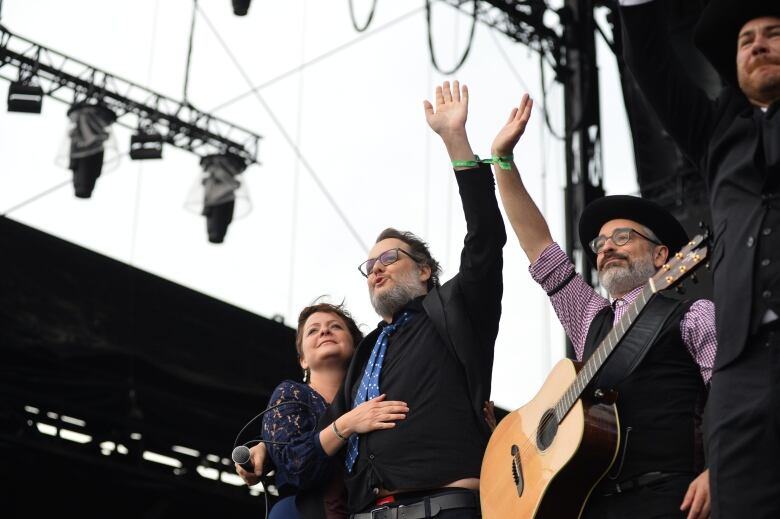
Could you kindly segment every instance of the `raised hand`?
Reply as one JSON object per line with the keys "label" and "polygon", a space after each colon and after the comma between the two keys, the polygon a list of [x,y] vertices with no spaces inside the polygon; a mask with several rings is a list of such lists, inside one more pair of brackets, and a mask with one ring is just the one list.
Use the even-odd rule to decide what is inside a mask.
{"label": "raised hand", "polygon": [[[547,222],[525,187],[514,160],[510,162],[510,170],[502,170],[498,164],[494,166],[496,181],[508,219],[529,261],[535,262],[541,254],[553,241]],[[495,138],[491,150],[492,155],[499,157],[507,157],[513,154],[514,148],[525,129],[531,113],[533,102],[527,95],[523,95],[520,106],[511,110],[510,116]]]}
{"label": "raised hand", "polygon": [[513,108],[508,119],[495,138],[491,150],[494,156],[506,157],[512,154],[515,146],[524,132],[532,111],[533,101],[527,94],[524,94],[518,108]]}
{"label": "raised hand", "polygon": [[429,125],[442,139],[446,147],[451,160],[474,160],[474,154],[468,141],[465,128],[468,112],[468,90],[465,85],[461,86],[456,79],[451,86],[448,81],[443,82],[442,86],[436,88],[435,97],[436,108],[427,100],[423,101],[426,119]]}
{"label": "raised hand", "polygon": [[428,100],[424,101],[426,119],[430,127],[438,134],[444,138],[449,135],[465,132],[465,125],[468,113],[468,89],[466,85],[461,86],[456,79],[450,88],[449,81],[444,81],[442,86],[436,86],[435,97],[435,108]]}

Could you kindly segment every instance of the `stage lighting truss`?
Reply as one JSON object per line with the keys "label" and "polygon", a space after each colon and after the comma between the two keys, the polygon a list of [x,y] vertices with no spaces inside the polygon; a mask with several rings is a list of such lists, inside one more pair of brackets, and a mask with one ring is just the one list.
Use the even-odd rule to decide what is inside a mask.
{"label": "stage lighting truss", "polygon": [[0,25],[0,78],[19,83],[19,78],[34,78],[43,94],[71,105],[96,99],[117,114],[117,123],[134,131],[142,127],[151,128],[164,142],[202,157],[217,154],[229,154],[239,157],[247,166],[258,163],[257,152],[260,136],[210,114],[197,110],[189,104],[175,100],[9,32],[4,26]]}
{"label": "stage lighting truss", "polygon": [[[562,12],[549,9],[546,0],[483,0],[476,3],[477,7],[477,17],[480,22],[500,32],[535,51],[542,55],[551,66],[558,72],[564,70],[563,61],[563,39],[559,29],[555,29],[545,24],[544,19],[546,15],[560,18]],[[459,10],[465,15],[472,16],[475,3],[474,0],[444,0],[445,3]],[[563,80],[559,73],[556,79]]]}

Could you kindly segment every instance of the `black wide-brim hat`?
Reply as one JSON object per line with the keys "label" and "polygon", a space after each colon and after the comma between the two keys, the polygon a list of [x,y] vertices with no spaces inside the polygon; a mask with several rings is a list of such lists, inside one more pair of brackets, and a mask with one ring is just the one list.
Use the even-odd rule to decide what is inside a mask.
{"label": "black wide-brim hat", "polygon": [[589,204],[583,211],[579,221],[579,236],[583,249],[595,266],[597,257],[590,249],[589,242],[598,235],[603,225],[609,221],[616,219],[625,219],[632,220],[648,228],[656,235],[663,245],[668,246],[670,256],[681,249],[689,240],[688,235],[678,220],[664,208],[656,203],[646,199],[627,195],[614,195],[600,198]]}
{"label": "black wide-brim hat", "polygon": [[756,18],[766,16],[780,16],[780,0],[710,0],[709,4],[704,9],[694,31],[694,40],[695,44],[725,80],[734,86],[738,86],[736,62],[737,44],[738,35],[743,26],[749,21]]}

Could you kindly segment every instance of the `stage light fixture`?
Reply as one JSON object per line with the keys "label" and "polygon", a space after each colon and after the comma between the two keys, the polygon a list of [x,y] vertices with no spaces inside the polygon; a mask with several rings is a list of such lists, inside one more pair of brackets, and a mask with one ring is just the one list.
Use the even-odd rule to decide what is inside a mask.
{"label": "stage light fixture", "polygon": [[246,169],[246,163],[240,158],[232,154],[226,153],[209,155],[202,158],[201,163],[204,173],[202,181],[203,189],[203,207],[202,214],[206,217],[208,238],[210,243],[223,243],[229,224],[232,222],[236,199],[236,191],[241,187],[241,183],[237,177]]}
{"label": "stage light fixture", "polygon": [[41,112],[43,96],[43,91],[40,86],[31,84],[27,82],[16,81],[11,83],[8,91],[7,106],[9,112],[34,113],[38,114]]}
{"label": "stage light fixture", "polygon": [[233,9],[235,16],[243,16],[247,15],[251,0],[232,0]]}
{"label": "stage light fixture", "polygon": [[140,130],[131,136],[130,153],[130,158],[133,160],[162,159],[163,136],[154,131],[144,130]]}
{"label": "stage light fixture", "polygon": [[68,116],[72,122],[69,131],[70,144],[69,149],[69,167],[73,172],[73,181],[75,196],[79,198],[90,198],[96,182],[102,171],[104,159],[104,145],[111,135],[110,126],[116,119],[116,114],[109,108],[101,104],[90,104],[85,102],[75,104],[68,110]]}

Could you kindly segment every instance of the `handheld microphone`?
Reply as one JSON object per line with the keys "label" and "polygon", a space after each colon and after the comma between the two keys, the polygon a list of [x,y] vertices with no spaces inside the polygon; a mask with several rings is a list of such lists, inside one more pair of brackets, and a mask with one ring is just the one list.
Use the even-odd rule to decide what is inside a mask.
{"label": "handheld microphone", "polygon": [[[246,471],[254,473],[254,466],[251,459],[250,449],[245,445],[238,445],[233,450],[231,454],[232,460]],[[291,401],[286,401],[268,407],[245,425],[238,434],[234,445],[237,444],[247,428],[266,413],[282,406],[291,404],[300,406],[308,410],[314,417],[315,424],[317,420],[316,415],[311,406],[303,402]],[[260,442],[276,445],[286,445],[290,443],[288,440],[287,442],[264,440],[253,440],[254,444]]]}
{"label": "handheld microphone", "polygon": [[241,467],[248,472],[253,473],[254,471],[254,466],[252,462],[249,448],[243,445],[239,445],[233,449],[231,456],[232,460]]}

